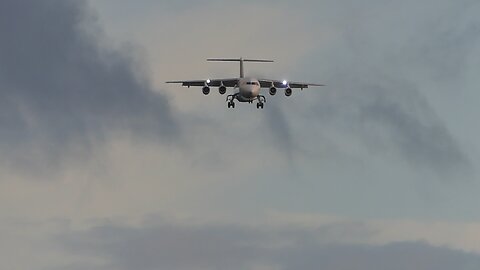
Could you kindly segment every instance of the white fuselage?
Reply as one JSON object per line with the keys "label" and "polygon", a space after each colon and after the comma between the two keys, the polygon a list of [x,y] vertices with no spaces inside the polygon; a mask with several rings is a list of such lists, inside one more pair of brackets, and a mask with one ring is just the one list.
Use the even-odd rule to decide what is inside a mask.
{"label": "white fuselage", "polygon": [[253,78],[241,78],[238,82],[238,87],[239,91],[237,97],[236,95],[236,99],[240,102],[250,102],[258,98],[258,96],[260,93],[260,88],[261,90],[260,84],[258,80]]}

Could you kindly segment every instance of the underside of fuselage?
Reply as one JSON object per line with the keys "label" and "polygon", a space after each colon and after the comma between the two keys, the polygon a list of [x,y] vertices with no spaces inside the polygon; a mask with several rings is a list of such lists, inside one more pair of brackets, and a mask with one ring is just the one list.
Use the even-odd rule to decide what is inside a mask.
{"label": "underside of fuselage", "polygon": [[236,100],[240,102],[248,102],[250,103],[257,99],[257,97],[252,95],[249,95],[245,96],[239,93],[238,93],[235,97]]}

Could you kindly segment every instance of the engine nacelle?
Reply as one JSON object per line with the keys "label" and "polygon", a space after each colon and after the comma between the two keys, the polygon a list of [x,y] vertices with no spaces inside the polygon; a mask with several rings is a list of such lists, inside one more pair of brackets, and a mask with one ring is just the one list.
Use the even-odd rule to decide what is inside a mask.
{"label": "engine nacelle", "polygon": [[274,96],[276,94],[277,90],[275,87],[271,87],[269,91],[270,95]]}
{"label": "engine nacelle", "polygon": [[208,95],[210,92],[210,87],[206,86],[205,85],[202,89],[202,91],[204,95]]}
{"label": "engine nacelle", "polygon": [[290,88],[286,88],[285,91],[285,96],[289,97],[290,96],[292,95],[292,89]]}
{"label": "engine nacelle", "polygon": [[225,86],[220,86],[219,88],[219,92],[221,95],[225,94],[227,89],[226,88]]}

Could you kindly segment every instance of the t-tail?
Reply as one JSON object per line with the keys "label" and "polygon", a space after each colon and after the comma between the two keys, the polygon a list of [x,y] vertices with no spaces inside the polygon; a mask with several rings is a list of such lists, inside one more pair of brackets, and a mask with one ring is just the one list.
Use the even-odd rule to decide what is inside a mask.
{"label": "t-tail", "polygon": [[252,59],[248,59],[241,58],[237,59],[207,59],[207,61],[224,62],[240,62],[240,78],[244,78],[244,62],[255,62],[264,63],[268,63],[275,62],[272,60],[266,60]]}

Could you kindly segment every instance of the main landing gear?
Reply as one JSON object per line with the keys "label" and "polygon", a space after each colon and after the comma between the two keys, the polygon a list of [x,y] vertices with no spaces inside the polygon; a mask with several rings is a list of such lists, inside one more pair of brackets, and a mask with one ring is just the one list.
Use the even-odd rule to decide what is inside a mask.
{"label": "main landing gear", "polygon": [[235,108],[235,105],[234,100],[238,94],[233,94],[235,95],[229,95],[226,97],[227,105],[228,108]]}
{"label": "main landing gear", "polygon": [[[264,103],[266,103],[266,99],[265,96],[261,95],[260,95],[256,97],[256,98],[244,101],[244,102],[253,103],[254,99],[258,101],[256,105],[257,107],[257,109],[263,109],[264,107]],[[235,108],[235,104],[234,100],[237,98],[238,92],[237,94],[231,95],[229,95],[226,97],[227,105],[228,108]]]}
{"label": "main landing gear", "polygon": [[266,103],[266,99],[265,96],[261,95],[260,94],[257,98],[258,102],[256,105],[258,110],[259,109],[261,108],[262,110],[264,107],[264,103]]}

